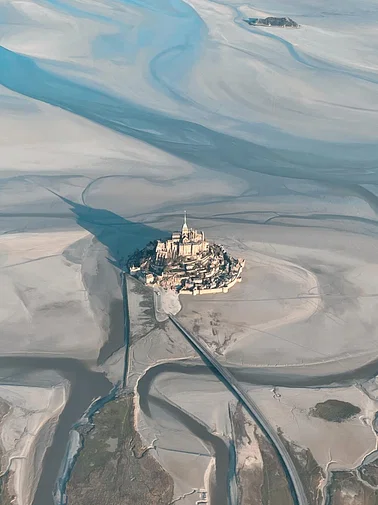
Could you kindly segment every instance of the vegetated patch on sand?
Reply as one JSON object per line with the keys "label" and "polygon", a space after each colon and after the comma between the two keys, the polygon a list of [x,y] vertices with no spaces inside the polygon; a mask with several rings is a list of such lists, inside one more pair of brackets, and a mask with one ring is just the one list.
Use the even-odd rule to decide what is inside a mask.
{"label": "vegetated patch on sand", "polygon": [[260,449],[263,462],[263,482],[261,490],[263,505],[292,505],[294,504],[285,474],[275,450],[271,444],[261,432],[260,430],[256,430],[256,434]]}
{"label": "vegetated patch on sand", "polygon": [[292,459],[300,478],[306,493],[309,505],[321,505],[323,502],[323,494],[321,488],[321,483],[325,476],[323,470],[314,457],[310,449],[302,447],[284,437],[284,434],[280,428],[278,432]]}
{"label": "vegetated patch on sand", "polygon": [[337,471],[332,473],[331,481],[328,487],[328,503],[331,505],[376,505],[378,502],[378,489],[373,489],[360,480],[355,471]]}
{"label": "vegetated patch on sand", "polygon": [[365,465],[361,465],[357,470],[358,471],[359,479],[365,482],[369,485],[377,488],[378,486],[378,458],[370,463]]}
{"label": "vegetated patch on sand", "polygon": [[261,505],[262,501],[262,486],[264,478],[262,455],[256,435],[257,428],[256,424],[246,417],[239,402],[232,417],[234,439],[237,456],[236,475],[236,480],[238,488],[238,503],[241,505]]}
{"label": "vegetated patch on sand", "polygon": [[[293,500],[286,476],[275,449],[263,434],[260,429],[245,416],[239,404],[233,416],[233,425],[235,445],[237,452],[237,482],[239,490],[239,497],[240,505],[293,505]],[[286,438],[279,427],[278,432],[292,459],[305,489],[309,505],[321,505],[323,497],[320,484],[325,477],[322,469],[308,448],[304,448]]]}
{"label": "vegetated patch on sand", "polygon": [[355,416],[361,412],[360,408],[350,403],[339,400],[333,399],[329,399],[324,402],[318,403],[314,407],[310,409],[310,414],[311,416],[320,418],[330,422],[335,422],[340,423]]}
{"label": "vegetated patch on sand", "polygon": [[5,474],[7,475],[2,476],[0,480],[0,505],[12,505],[13,502],[14,504],[14,496],[10,495],[8,490],[9,482],[9,474]]}
{"label": "vegetated patch on sand", "polygon": [[[2,463],[1,468],[1,473],[2,477],[0,479],[0,505],[11,505],[14,501],[14,496],[12,496],[9,490],[9,484],[10,476],[9,472],[5,472],[8,462],[3,460],[3,454],[4,450],[1,446],[0,458]],[[3,419],[8,413],[10,409],[10,405],[6,402],[0,399],[0,424]],[[4,464],[5,468],[2,468]]]}
{"label": "vegetated patch on sand", "polygon": [[81,505],[85,503],[96,505],[110,504],[115,505],[166,505],[173,500],[173,480],[152,455],[148,449],[143,446],[140,436],[134,428],[134,394],[119,397],[106,405],[94,416],[94,428],[85,435],[84,447],[80,453],[67,488],[68,504],[73,505]]}

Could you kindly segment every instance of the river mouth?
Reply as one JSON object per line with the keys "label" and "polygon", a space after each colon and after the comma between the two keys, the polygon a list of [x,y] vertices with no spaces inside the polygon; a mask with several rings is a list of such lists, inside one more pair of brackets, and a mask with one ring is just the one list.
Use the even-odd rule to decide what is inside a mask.
{"label": "river mouth", "polygon": [[[70,430],[74,424],[83,414],[95,398],[107,395],[111,390],[113,386],[102,373],[91,371],[83,362],[69,358],[12,357],[0,357],[0,384],[30,385],[30,374],[46,371],[51,371],[59,374],[70,382],[70,394],[66,405],[59,419],[53,439],[52,445],[47,449],[43,462],[42,472],[33,501],[33,505],[54,505],[53,491],[66,450]],[[43,382],[47,382],[42,377],[39,387],[43,387]],[[55,381],[59,377],[55,376]],[[55,385],[50,383],[50,387]]]}

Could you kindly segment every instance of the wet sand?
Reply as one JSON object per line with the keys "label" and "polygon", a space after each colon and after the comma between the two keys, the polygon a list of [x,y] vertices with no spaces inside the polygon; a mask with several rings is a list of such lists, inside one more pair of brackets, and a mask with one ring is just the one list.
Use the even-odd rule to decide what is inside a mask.
{"label": "wet sand", "polygon": [[108,339],[101,348],[97,362],[100,366],[113,354],[117,351],[124,346],[124,332],[123,309],[123,304],[122,300],[118,299],[113,299],[110,306],[110,312],[109,316],[110,322],[109,335]]}

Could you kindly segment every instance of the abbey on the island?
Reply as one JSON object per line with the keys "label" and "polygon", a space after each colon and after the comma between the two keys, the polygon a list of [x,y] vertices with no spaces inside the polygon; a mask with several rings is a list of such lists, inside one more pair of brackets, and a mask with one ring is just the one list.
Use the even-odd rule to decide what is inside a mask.
{"label": "abbey on the island", "polygon": [[205,240],[204,232],[188,227],[186,213],[185,211],[183,224],[180,232],[173,232],[170,239],[151,242],[142,251],[138,251],[128,259],[129,273],[149,285],[156,285],[166,289],[172,289],[181,294],[188,294],[225,293],[237,282],[241,282],[241,273],[245,263],[244,259],[235,259],[228,254],[223,247]]}
{"label": "abbey on the island", "polygon": [[156,260],[157,264],[166,262],[168,260],[173,260],[178,257],[194,257],[200,254],[208,252],[209,248],[209,243],[205,241],[204,233],[188,227],[187,222],[187,217],[185,211],[184,221],[181,232],[174,232],[171,237],[172,238],[165,241],[157,241],[156,250]]}

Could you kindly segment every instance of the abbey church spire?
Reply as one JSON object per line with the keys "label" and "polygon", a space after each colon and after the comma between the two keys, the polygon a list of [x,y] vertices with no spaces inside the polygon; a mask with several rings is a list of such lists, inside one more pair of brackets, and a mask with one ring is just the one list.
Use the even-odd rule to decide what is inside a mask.
{"label": "abbey church spire", "polygon": [[184,214],[184,222],[182,228],[182,235],[188,235],[189,231],[187,224],[187,214],[185,209]]}

